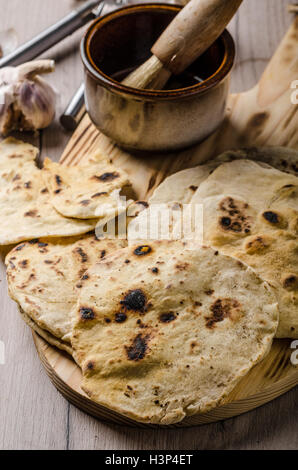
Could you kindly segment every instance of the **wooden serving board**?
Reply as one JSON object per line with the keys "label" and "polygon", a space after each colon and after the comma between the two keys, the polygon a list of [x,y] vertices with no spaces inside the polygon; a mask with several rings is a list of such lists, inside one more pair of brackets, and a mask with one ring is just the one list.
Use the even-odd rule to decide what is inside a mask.
{"label": "wooden serving board", "polygon": [[[229,149],[251,146],[286,146],[298,150],[298,105],[292,103],[291,98],[294,91],[291,87],[293,81],[298,79],[298,18],[296,18],[268,66],[257,86],[247,92],[229,96],[226,118],[220,128],[204,142],[195,147],[176,154],[159,155],[133,156],[121,150],[108,139],[97,131],[86,115],[72,137],[60,161],[65,165],[78,165],[95,150],[100,150],[111,158],[114,163],[128,172],[138,199],[146,199],[165,177],[179,170],[200,164]],[[290,357],[292,352],[290,340],[275,340],[268,356],[245,376],[231,394],[225,404],[207,413],[186,418],[174,427],[196,425],[224,419],[235,416],[255,408],[279,396],[298,384],[298,368],[291,364]],[[134,422],[91,401],[80,389],[81,371],[72,359],[66,354],[51,346],[34,333],[34,340],[41,360],[50,378],[59,391],[73,404],[97,418],[115,423],[143,427],[151,426]]]}

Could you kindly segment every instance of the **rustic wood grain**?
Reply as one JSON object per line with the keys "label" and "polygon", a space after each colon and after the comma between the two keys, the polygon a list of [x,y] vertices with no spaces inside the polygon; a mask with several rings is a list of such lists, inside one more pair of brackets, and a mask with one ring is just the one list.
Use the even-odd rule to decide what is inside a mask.
{"label": "rustic wood grain", "polygon": [[[136,430],[104,424],[86,415],[65,401],[56,391],[48,379],[37,357],[29,330],[19,319],[16,306],[7,298],[4,269],[1,265],[0,276],[0,296],[2,304],[0,319],[0,340],[4,341],[6,349],[6,365],[0,365],[0,449],[206,449],[297,449],[298,443],[297,420],[297,389],[266,405],[245,415],[222,422],[187,430]],[[291,17],[286,10],[287,0],[246,0],[230,27],[238,45],[237,61],[232,80],[233,92],[248,89],[256,83],[290,23]],[[0,29],[15,26],[21,43],[69,11],[75,2],[68,0],[42,0],[42,6],[40,0],[0,0],[1,13]],[[80,82],[82,74],[79,57],[76,51],[80,35],[78,33],[52,50],[48,56],[57,59],[57,71],[51,80],[61,92],[59,111],[64,108],[69,98]],[[33,139],[42,145],[42,156],[48,155],[52,158],[58,159],[70,135],[61,131],[56,120],[52,127]]]}

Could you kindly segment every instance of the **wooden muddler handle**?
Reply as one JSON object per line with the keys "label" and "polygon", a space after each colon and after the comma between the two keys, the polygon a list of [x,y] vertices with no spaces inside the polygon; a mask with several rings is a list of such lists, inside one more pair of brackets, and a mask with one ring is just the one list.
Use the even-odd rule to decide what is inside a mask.
{"label": "wooden muddler handle", "polygon": [[207,50],[221,34],[234,15],[241,4],[243,0],[191,0],[174,19],[167,28],[154,45],[151,51],[164,65],[164,66],[174,74],[178,74],[185,70],[193,61]]}

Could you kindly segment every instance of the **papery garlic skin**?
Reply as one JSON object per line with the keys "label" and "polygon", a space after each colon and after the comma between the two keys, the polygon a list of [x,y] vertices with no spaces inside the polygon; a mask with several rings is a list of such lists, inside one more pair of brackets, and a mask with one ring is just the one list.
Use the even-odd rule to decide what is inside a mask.
{"label": "papery garlic skin", "polygon": [[38,75],[53,72],[55,68],[55,63],[51,60],[41,60],[26,63],[16,67],[6,67],[0,70],[0,134],[7,135],[11,130],[32,131],[48,127],[54,118],[55,114],[56,96],[56,91],[42,78]]}

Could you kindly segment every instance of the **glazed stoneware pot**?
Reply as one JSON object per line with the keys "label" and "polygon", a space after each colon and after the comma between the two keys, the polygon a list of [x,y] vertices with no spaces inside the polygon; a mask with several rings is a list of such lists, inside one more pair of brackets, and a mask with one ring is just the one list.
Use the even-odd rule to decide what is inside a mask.
{"label": "glazed stoneware pot", "polygon": [[92,121],[99,130],[122,147],[129,150],[154,151],[174,151],[191,146],[206,138],[218,127],[224,117],[229,89],[230,75],[235,56],[234,40],[226,30],[210,48],[180,76],[171,79],[165,90],[139,90],[122,85],[121,80],[131,71],[140,65],[150,57],[150,49],[162,32],[180,10],[181,6],[161,4],[141,4],[121,9],[98,19],[91,24],[82,41],[81,53],[85,71],[85,98],[87,110]]}

